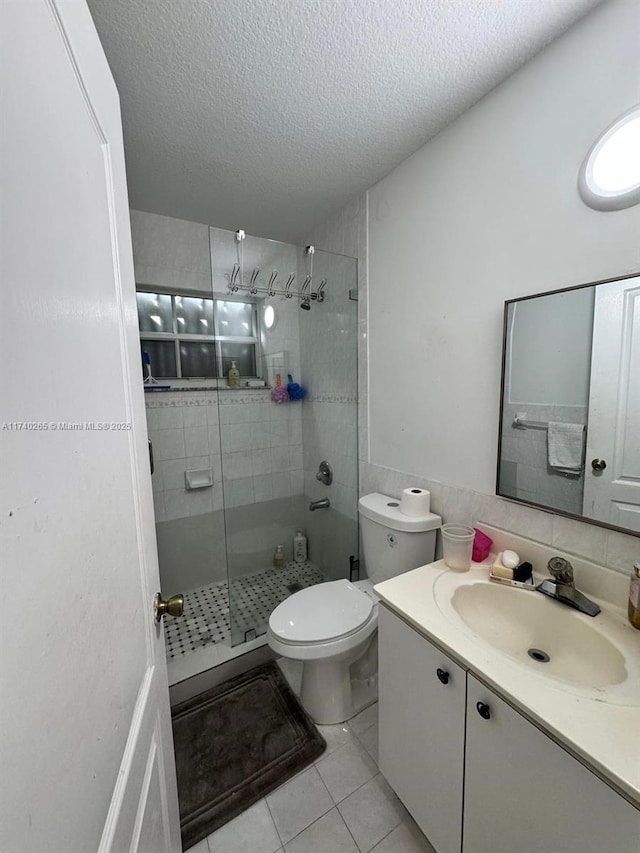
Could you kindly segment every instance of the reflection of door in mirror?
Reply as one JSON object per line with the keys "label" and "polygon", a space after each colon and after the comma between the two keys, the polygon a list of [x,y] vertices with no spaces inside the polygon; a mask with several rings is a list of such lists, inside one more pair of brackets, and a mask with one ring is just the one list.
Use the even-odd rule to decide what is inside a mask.
{"label": "reflection of door in mirror", "polygon": [[[593,288],[579,289],[510,302],[507,313],[507,357],[504,382],[499,494],[575,514],[582,512],[584,477],[584,429],[587,422],[592,324],[593,320]],[[553,435],[549,439],[549,424],[573,425],[577,437],[574,461],[554,458]]]}
{"label": "reflection of door in mirror", "polygon": [[587,438],[583,512],[586,517],[601,520],[640,533],[640,278],[635,278],[601,284],[596,289],[594,317],[591,377],[589,399],[589,422]]}
{"label": "reflection of door in mirror", "polygon": [[579,518],[640,534],[640,276],[634,275],[506,302],[503,381],[497,494]]}

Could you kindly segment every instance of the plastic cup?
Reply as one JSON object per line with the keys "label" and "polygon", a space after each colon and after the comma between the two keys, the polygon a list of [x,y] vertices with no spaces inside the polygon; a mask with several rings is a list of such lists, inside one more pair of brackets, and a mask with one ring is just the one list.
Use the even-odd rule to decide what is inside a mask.
{"label": "plastic cup", "polygon": [[441,529],[443,544],[443,557],[447,566],[454,571],[468,571],[471,566],[472,553],[475,530],[471,527],[459,524],[444,524]]}

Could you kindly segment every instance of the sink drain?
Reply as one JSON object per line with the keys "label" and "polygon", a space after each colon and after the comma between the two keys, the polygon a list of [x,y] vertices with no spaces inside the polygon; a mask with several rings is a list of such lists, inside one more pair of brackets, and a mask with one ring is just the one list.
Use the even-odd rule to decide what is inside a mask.
{"label": "sink drain", "polygon": [[541,663],[545,663],[550,661],[550,656],[545,652],[539,649],[535,648],[531,648],[527,650],[529,656],[536,661]]}

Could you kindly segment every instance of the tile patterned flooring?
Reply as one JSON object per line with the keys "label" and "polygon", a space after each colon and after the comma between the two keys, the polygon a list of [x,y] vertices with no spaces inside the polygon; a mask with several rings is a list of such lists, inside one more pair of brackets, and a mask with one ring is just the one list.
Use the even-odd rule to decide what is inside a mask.
{"label": "tile patterned flooring", "polygon": [[185,593],[184,614],[180,619],[165,620],[165,636],[168,660],[187,654],[208,645],[219,643],[232,644],[249,640],[266,633],[269,617],[274,608],[295,591],[324,581],[325,577],[317,566],[309,560],[302,563],[288,562],[282,570],[270,569],[231,580],[231,616],[229,605],[229,587],[227,582],[219,582]]}
{"label": "tile patterned flooring", "polygon": [[[366,709],[347,723],[318,727],[327,742],[327,749],[317,761],[191,849],[191,853],[370,853],[436,853],[433,849],[379,771],[377,764],[377,703]],[[299,690],[300,664],[280,659],[279,664],[295,691]]]}

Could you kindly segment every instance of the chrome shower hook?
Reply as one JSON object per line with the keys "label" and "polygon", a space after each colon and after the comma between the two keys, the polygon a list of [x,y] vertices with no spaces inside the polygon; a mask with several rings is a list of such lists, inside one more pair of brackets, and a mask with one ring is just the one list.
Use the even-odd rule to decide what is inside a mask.
{"label": "chrome shower hook", "polygon": [[260,267],[255,267],[250,277],[249,292],[252,295],[256,295],[258,292],[257,281],[260,271]]}

